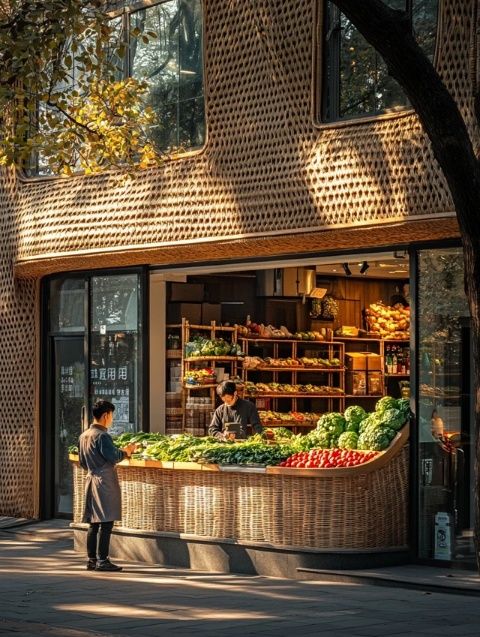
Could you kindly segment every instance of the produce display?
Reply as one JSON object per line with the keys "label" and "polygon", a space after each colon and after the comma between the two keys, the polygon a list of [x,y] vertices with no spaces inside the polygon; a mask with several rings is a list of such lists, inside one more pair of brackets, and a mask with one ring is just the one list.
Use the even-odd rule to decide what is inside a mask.
{"label": "produce display", "polygon": [[245,326],[241,325],[236,326],[239,335],[245,338],[258,339],[289,339],[313,341],[327,341],[331,340],[332,332],[331,328],[322,328],[316,331],[298,331],[293,333],[284,326],[277,327],[270,324],[266,325],[262,323],[259,324],[248,320]]}
{"label": "produce display", "polygon": [[239,344],[227,342],[223,339],[210,339],[198,336],[185,344],[185,354],[186,360],[193,358],[215,356],[242,356],[243,354],[241,347]]}
{"label": "produce display", "polygon": [[[195,462],[235,465],[259,465],[302,466],[293,462],[304,462],[306,468],[313,468],[307,463],[326,468],[355,466],[374,457],[376,452],[384,451],[410,416],[408,399],[395,399],[387,396],[378,401],[374,412],[368,414],[359,406],[349,407],[344,413],[334,412],[322,415],[318,420],[316,429],[305,435],[295,435],[282,427],[253,436],[245,441],[223,441],[210,437],[196,437],[188,435],[168,436],[156,433],[126,433],[114,438],[114,445],[122,447],[133,441],[139,446],[133,458],[164,461]],[[78,453],[78,449],[74,446],[69,448],[69,453]]]}
{"label": "produce display", "polygon": [[259,416],[262,424],[266,425],[278,423],[283,423],[287,424],[298,423],[308,424],[315,426],[321,414],[306,412],[299,412],[291,411],[287,413],[283,412],[269,411],[259,411]]}
{"label": "produce display", "polygon": [[216,377],[214,369],[210,368],[203,368],[205,369],[191,370],[187,371],[184,376],[184,380],[187,385],[210,384],[215,383]]}
{"label": "produce display", "polygon": [[374,334],[386,339],[409,339],[410,317],[410,308],[399,304],[393,306],[387,306],[380,302],[372,304],[365,310],[366,322],[370,333]]}
{"label": "produce display", "polygon": [[347,408],[343,414],[335,412],[324,414],[318,421],[316,429],[308,434],[317,446],[323,448],[338,448],[382,451],[387,448],[397,433],[409,419],[410,411],[408,398],[395,399],[386,395],[377,402],[374,413],[367,413],[361,406],[352,406]]}
{"label": "produce display", "polygon": [[280,368],[301,368],[305,367],[310,368],[318,368],[322,369],[337,368],[341,367],[341,361],[337,358],[328,359],[320,358],[311,358],[305,357],[293,358],[289,357],[285,358],[277,358],[267,357],[263,359],[257,356],[245,356],[243,363],[244,369]]}
{"label": "produce display", "polygon": [[285,460],[280,463],[279,467],[304,468],[323,468],[354,467],[369,461],[377,456],[379,452],[373,451],[366,453],[353,450],[343,449],[319,449],[307,451],[298,452],[290,456]]}
{"label": "produce display", "polygon": [[342,395],[345,393],[342,389],[335,387],[321,385],[305,384],[289,384],[273,382],[267,383],[254,383],[248,380],[245,384],[245,395],[252,396],[256,396],[264,394],[299,394]]}

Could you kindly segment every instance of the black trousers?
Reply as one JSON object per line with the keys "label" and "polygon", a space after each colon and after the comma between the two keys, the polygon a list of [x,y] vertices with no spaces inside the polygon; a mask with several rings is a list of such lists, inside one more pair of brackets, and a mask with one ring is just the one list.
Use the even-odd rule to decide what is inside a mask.
{"label": "black trousers", "polygon": [[110,539],[114,523],[112,520],[108,522],[94,523],[90,523],[87,535],[87,554],[89,559],[97,559],[97,543],[98,545],[98,559],[105,560],[109,554],[109,549]]}

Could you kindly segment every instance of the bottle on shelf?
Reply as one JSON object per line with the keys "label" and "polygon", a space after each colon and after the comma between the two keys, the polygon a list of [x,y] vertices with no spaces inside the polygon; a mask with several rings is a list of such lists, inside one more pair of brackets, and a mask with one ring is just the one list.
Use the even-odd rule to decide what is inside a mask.
{"label": "bottle on shelf", "polygon": [[392,352],[392,374],[397,374],[398,372],[398,361],[397,354],[395,346],[392,346],[391,350]]}
{"label": "bottle on shelf", "polygon": [[406,349],[405,362],[405,372],[406,374],[410,374],[410,357],[409,348]]}
{"label": "bottle on shelf", "polygon": [[386,368],[386,373],[388,374],[392,374],[392,365],[393,367],[392,355],[391,350],[389,345],[387,345],[386,352],[385,362]]}
{"label": "bottle on shelf", "polygon": [[404,347],[401,351],[400,368],[399,370],[401,374],[405,374],[407,373],[406,368],[406,360],[408,349]]}

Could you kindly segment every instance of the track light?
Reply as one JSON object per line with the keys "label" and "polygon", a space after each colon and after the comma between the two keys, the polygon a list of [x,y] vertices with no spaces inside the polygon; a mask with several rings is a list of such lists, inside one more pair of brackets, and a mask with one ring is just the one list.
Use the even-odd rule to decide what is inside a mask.
{"label": "track light", "polygon": [[368,263],[369,262],[364,261],[363,262],[360,268],[360,274],[365,274],[369,267],[370,267]]}
{"label": "track light", "polygon": [[350,269],[348,263],[343,263],[342,266],[344,271],[347,276],[351,276],[352,274],[352,273]]}

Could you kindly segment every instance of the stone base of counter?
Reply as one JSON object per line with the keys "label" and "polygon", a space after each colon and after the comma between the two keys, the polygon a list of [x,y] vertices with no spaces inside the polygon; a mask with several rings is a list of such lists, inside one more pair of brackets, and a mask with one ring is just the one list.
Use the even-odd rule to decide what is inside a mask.
{"label": "stone base of counter", "polygon": [[[334,551],[311,549],[276,547],[265,544],[201,538],[161,532],[147,532],[115,526],[111,541],[111,555],[114,559],[190,569],[202,571],[272,576],[299,579],[304,579],[304,574],[297,572],[299,568],[331,569],[340,570],[371,568],[404,564],[410,561],[411,555],[406,548],[378,550],[344,550]],[[86,533],[88,525],[73,522],[75,550],[85,554]]]}

